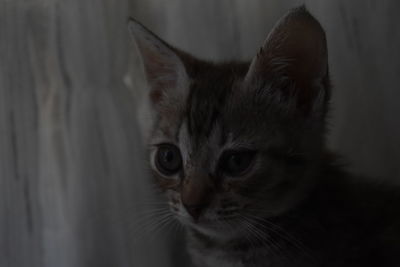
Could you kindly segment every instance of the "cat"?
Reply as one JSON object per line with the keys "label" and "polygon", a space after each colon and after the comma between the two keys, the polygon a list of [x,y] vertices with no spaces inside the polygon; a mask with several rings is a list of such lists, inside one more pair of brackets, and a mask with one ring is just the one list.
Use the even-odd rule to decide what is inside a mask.
{"label": "cat", "polygon": [[348,173],[335,155],[326,148],[326,121],[331,91],[326,37],[322,25],[302,6],[291,10],[278,21],[251,62],[237,61],[218,63],[201,60],[166,43],[134,19],[130,19],[129,28],[142,62],[148,86],[141,102],[141,127],[149,148],[149,162],[155,183],[167,197],[170,210],[186,229],[187,248],[195,266],[201,267],[322,266],[400,266],[400,190],[394,186],[380,185]]}

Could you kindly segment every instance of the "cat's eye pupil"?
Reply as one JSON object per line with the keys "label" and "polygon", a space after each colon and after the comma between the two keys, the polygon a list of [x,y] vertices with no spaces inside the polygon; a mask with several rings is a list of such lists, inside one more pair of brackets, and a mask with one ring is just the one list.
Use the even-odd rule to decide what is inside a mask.
{"label": "cat's eye pupil", "polygon": [[168,163],[173,161],[174,157],[174,153],[171,151],[169,150],[165,152],[164,155],[165,162],[169,162]]}
{"label": "cat's eye pupil", "polygon": [[155,160],[155,164],[157,168],[162,174],[170,176],[178,172],[181,168],[182,161],[181,159],[181,155],[179,150],[176,146],[169,144],[162,144],[164,145],[160,145],[157,151]]}
{"label": "cat's eye pupil", "polygon": [[236,167],[240,168],[240,167],[243,163],[243,161],[241,157],[237,155],[233,155],[231,158],[231,162],[234,167]]}
{"label": "cat's eye pupil", "polygon": [[245,171],[248,170],[251,165],[253,161],[254,154],[255,153],[246,151],[247,152],[236,152],[228,153],[228,155],[226,155],[222,161],[222,165],[221,168],[223,172],[230,176],[238,176],[244,174]]}

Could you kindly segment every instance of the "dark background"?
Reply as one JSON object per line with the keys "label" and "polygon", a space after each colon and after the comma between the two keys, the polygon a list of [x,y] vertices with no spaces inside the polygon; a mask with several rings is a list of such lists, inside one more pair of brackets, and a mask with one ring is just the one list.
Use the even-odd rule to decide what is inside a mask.
{"label": "dark background", "polygon": [[[138,88],[145,86],[137,55],[129,39],[126,22],[129,15],[138,19],[170,43],[200,57],[214,60],[249,59],[254,55],[274,23],[290,8],[299,5],[304,1],[262,0],[169,0],[0,0],[0,267],[118,267],[177,266],[182,254],[178,232],[166,235],[167,230],[144,231],[142,218],[147,209],[145,204],[150,197],[143,165],[143,146],[137,126],[135,110]],[[396,0],[324,0],[305,1],[310,11],[320,20],[327,33],[331,75],[334,84],[329,141],[330,146],[346,157],[353,171],[381,181],[400,183],[400,81],[400,2]]]}

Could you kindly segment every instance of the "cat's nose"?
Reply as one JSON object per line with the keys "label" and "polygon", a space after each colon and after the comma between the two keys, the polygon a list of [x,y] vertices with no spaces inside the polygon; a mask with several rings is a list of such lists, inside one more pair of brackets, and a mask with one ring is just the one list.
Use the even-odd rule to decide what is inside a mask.
{"label": "cat's nose", "polygon": [[188,213],[190,214],[195,221],[197,221],[201,214],[204,210],[206,206],[205,204],[199,205],[191,205],[183,204]]}

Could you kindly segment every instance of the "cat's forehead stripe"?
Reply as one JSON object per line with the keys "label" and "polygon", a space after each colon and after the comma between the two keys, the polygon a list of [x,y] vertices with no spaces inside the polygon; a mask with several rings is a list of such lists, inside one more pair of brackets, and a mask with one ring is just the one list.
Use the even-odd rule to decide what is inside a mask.
{"label": "cat's forehead stripe", "polygon": [[228,98],[232,90],[233,83],[232,80],[221,77],[208,77],[209,79],[196,83],[192,86],[187,101],[187,122],[188,132],[192,139],[193,143],[199,144],[203,138],[208,139],[211,135],[220,119]]}

